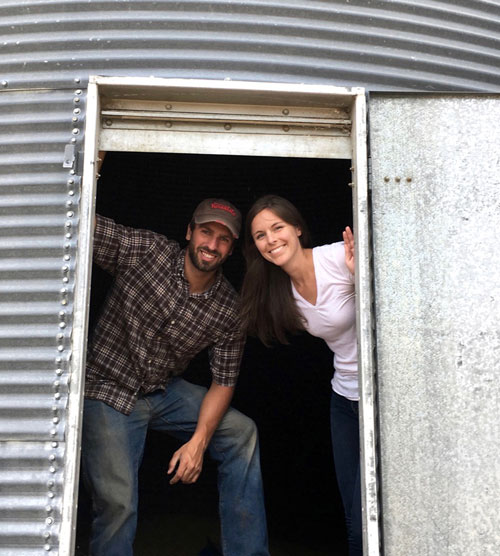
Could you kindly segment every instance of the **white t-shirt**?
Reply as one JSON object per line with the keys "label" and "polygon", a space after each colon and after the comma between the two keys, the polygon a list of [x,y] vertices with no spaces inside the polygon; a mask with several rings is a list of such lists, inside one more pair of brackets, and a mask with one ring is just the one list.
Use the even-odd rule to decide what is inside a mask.
{"label": "white t-shirt", "polygon": [[317,297],[316,304],[312,305],[300,295],[292,284],[292,289],[298,308],[306,320],[306,330],[314,336],[322,338],[334,353],[333,362],[335,372],[331,382],[334,391],[350,400],[359,400],[358,383],[357,344],[355,314],[355,300],[354,277],[350,273],[345,263],[344,242],[338,242],[333,244],[316,247],[312,250],[317,287]]}

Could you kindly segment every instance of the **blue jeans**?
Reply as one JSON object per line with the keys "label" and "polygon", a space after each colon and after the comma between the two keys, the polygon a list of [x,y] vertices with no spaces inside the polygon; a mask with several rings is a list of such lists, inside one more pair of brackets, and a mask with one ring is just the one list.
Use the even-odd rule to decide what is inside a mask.
{"label": "blue jeans", "polygon": [[[165,391],[157,391],[139,398],[131,414],[127,417],[101,401],[86,399],[84,406],[82,453],[82,469],[84,479],[93,501],[93,518],[90,549],[91,556],[132,556],[137,520],[138,490],[138,472],[142,459],[148,428],[166,432],[182,441],[189,441],[196,426],[200,406],[207,389],[178,378],[169,383]],[[268,556],[266,519],[260,465],[257,429],[253,421],[231,407],[223,418],[211,440],[208,450],[211,456],[218,464],[219,507],[221,522],[222,550],[225,556]]]}
{"label": "blue jeans", "polygon": [[348,538],[349,556],[362,556],[362,534],[360,480],[360,454],[358,402],[350,400],[332,391],[331,406],[331,432],[335,467],[338,484],[343,504]]}

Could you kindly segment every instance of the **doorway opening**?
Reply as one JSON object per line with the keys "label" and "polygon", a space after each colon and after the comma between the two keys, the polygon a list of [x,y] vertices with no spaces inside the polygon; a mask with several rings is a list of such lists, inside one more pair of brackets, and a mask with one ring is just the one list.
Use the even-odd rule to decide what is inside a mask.
{"label": "doorway opening", "polygon": [[[330,381],[332,373],[332,354],[323,342],[304,333],[294,338],[289,346],[266,348],[257,339],[248,339],[234,399],[232,405],[255,420],[259,429],[261,448],[261,460],[268,516],[271,553],[279,556],[346,555],[345,534],[341,501],[337,489],[330,440],[329,419]],[[96,211],[128,226],[151,229],[185,245],[186,227],[198,202],[205,197],[223,197],[234,203],[244,216],[254,200],[266,193],[276,193],[287,198],[297,206],[310,226],[314,245],[341,241],[343,227],[353,225],[350,160],[177,154],[108,152],[97,187]],[[169,485],[166,471],[169,459],[178,446],[177,442],[160,433],[150,433],[140,474],[140,502],[136,549],[137,556],[161,554],[165,546],[176,547],[178,556],[198,554],[208,539],[217,544],[218,529],[216,467],[206,458],[202,475],[195,485]],[[103,271],[96,266],[93,271],[89,336],[111,281]],[[224,265],[224,273],[236,289],[240,288],[244,267],[240,240],[233,254]],[[192,362],[184,378],[207,386],[210,379],[207,355],[203,351]],[[88,498],[81,491],[77,556],[84,556],[88,537]]]}

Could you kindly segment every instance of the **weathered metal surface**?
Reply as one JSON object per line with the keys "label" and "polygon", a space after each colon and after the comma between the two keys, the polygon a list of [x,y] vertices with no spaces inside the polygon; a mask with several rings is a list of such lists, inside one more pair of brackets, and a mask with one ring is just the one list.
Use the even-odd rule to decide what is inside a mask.
{"label": "weathered metal surface", "polygon": [[76,77],[84,84],[89,74],[176,77],[339,84],[343,86],[361,86],[371,90],[498,90],[499,83],[500,6],[497,1],[367,0],[184,0],[137,0],[76,2],[72,0],[2,0],[0,7],[0,87],[11,89],[41,87],[70,87]]}
{"label": "weathered metal surface", "polygon": [[350,111],[352,106],[354,90],[338,87],[218,81],[145,78],[120,78],[92,77],[91,81],[98,81],[102,102],[101,115],[99,119],[99,148],[106,151],[133,151],[208,154],[213,153],[234,155],[307,157],[316,158],[352,158],[350,131],[352,125]]}
{"label": "weathered metal surface", "polygon": [[370,125],[373,178],[373,241],[375,280],[382,503],[384,555],[454,556],[458,555],[495,556],[500,553],[500,420],[500,345],[499,326],[500,304],[500,249],[498,239],[500,224],[500,127],[500,96],[372,95],[370,106]]}
{"label": "weathered metal surface", "polygon": [[380,513],[378,493],[378,477],[375,360],[373,331],[374,325],[374,301],[372,287],[373,278],[372,269],[371,249],[367,154],[366,102],[364,96],[359,95],[356,99],[353,110],[352,142],[353,146],[352,171],[354,228],[356,237],[356,269],[355,273],[357,302],[357,325],[360,398],[359,410],[360,424],[360,487],[362,503],[363,541],[363,556],[380,556]]}
{"label": "weathered metal surface", "polygon": [[57,551],[67,458],[75,460],[75,454],[67,454],[67,411],[72,369],[73,296],[76,246],[74,231],[78,221],[79,181],[76,168],[63,168],[65,146],[69,144],[81,150],[83,90],[45,91],[0,92],[0,252],[0,553],[26,556]]}

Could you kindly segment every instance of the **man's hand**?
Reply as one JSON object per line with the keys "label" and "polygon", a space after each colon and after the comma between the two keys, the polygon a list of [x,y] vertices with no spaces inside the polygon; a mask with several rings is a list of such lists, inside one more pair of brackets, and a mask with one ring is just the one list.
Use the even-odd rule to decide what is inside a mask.
{"label": "man's hand", "polygon": [[185,484],[192,484],[197,480],[202,470],[203,460],[205,449],[199,441],[192,439],[180,447],[172,456],[167,473],[170,474],[176,471],[169,484],[174,484],[180,481]]}
{"label": "man's hand", "polygon": [[172,474],[175,470],[175,474],[170,481],[170,485],[180,481],[186,484],[190,484],[196,482],[202,470],[204,453],[216,429],[228,408],[234,391],[234,387],[225,387],[212,382],[201,404],[197,425],[192,438],[175,452],[171,459],[167,473]]}

